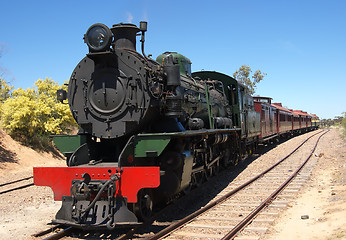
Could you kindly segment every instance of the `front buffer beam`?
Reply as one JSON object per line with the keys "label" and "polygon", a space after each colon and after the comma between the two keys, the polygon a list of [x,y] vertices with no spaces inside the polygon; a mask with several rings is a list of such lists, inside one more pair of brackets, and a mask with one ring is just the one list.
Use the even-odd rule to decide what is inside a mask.
{"label": "front buffer beam", "polygon": [[35,167],[33,170],[34,180],[34,184],[38,186],[47,186],[51,187],[54,193],[54,201],[61,201],[63,196],[71,196],[71,192],[70,192],[73,180],[83,180],[82,174],[88,173],[92,180],[109,180],[113,174],[117,174],[119,177],[119,182],[118,180],[115,195],[127,198],[128,203],[137,203],[137,194],[140,189],[145,188],[155,188],[159,186],[160,182],[160,174],[159,167],[124,167],[120,168],[114,167]]}
{"label": "front buffer beam", "polygon": [[160,182],[160,174],[159,167],[125,167],[121,168],[115,167],[36,167],[34,170],[34,184],[40,186],[50,186],[54,193],[54,200],[58,201],[62,201],[62,206],[56,216],[55,222],[85,228],[105,226],[110,229],[123,224],[134,224],[139,223],[134,213],[128,210],[127,203],[137,203],[137,195],[139,190],[145,188],[155,188],[159,186]]}

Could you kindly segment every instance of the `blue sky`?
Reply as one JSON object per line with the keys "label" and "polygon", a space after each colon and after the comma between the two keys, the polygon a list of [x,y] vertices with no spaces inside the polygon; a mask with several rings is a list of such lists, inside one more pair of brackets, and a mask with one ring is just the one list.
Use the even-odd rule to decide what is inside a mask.
{"label": "blue sky", "polygon": [[0,44],[3,50],[0,62],[2,77],[11,83],[14,87],[31,88],[37,79],[49,77],[61,84],[68,79],[77,64],[89,50],[82,40],[84,34],[92,24],[100,22],[109,26],[121,22],[131,22],[138,25],[141,20],[149,21],[146,36],[145,52],[155,57],[166,51],[177,51],[191,59],[193,71],[206,70],[215,70],[231,75],[243,64],[249,65],[253,71],[259,69],[268,74],[258,86],[256,94],[272,97],[274,102],[282,102],[284,106],[295,109],[299,109],[318,114],[322,118],[332,118],[346,111],[346,1],[342,0],[323,1],[319,0],[258,0],[190,1],[186,0],[166,1],[143,0],[99,1],[63,1],[23,1],[14,0],[1,2],[0,29]]}

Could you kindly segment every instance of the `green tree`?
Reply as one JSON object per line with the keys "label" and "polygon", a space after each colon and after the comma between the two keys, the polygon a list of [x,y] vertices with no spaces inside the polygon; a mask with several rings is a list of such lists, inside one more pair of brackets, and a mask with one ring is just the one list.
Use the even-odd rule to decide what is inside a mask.
{"label": "green tree", "polygon": [[34,87],[26,89],[19,88],[12,91],[11,97],[4,101],[0,110],[1,114],[1,121],[2,125],[12,137],[28,145],[39,147],[41,143],[47,141],[50,134],[57,134],[68,133],[71,128],[75,123],[69,108],[67,104],[60,103],[56,98],[56,91],[67,86],[60,86],[53,80],[47,78],[44,80],[40,79],[36,81]]}
{"label": "green tree", "polygon": [[[263,78],[267,75],[266,73],[262,73],[260,70],[256,70],[250,79],[250,75],[252,71],[249,65],[242,65],[237,71],[233,73],[233,77],[242,84],[248,87],[249,91],[249,92],[252,96],[255,92],[256,88],[256,84],[263,80]],[[252,77],[252,81],[251,79]]]}
{"label": "green tree", "polygon": [[343,117],[341,116],[335,116],[333,122],[334,120],[334,124],[339,125],[340,125],[343,119]]}

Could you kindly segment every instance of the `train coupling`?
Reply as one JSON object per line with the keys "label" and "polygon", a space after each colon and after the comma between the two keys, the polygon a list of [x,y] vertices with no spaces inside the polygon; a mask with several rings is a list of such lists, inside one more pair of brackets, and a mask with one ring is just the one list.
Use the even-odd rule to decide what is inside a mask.
{"label": "train coupling", "polygon": [[113,229],[118,225],[126,225],[139,222],[134,213],[128,210],[127,205],[127,199],[121,196],[116,196],[116,182],[120,179],[119,174],[113,174],[109,180],[105,181],[91,181],[90,175],[86,173],[87,174],[83,174],[84,180],[74,180],[72,183],[71,192],[71,196],[63,196],[61,208],[56,215],[56,220],[53,222],[60,223],[68,223],[69,225],[90,226],[100,227],[105,226],[109,229]]}

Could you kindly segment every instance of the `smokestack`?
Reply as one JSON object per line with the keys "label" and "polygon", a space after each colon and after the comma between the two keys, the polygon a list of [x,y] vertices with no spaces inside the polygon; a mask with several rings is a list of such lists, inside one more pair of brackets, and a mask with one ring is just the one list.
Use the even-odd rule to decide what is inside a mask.
{"label": "smokestack", "polygon": [[113,44],[114,48],[126,49],[130,49],[136,51],[136,35],[140,30],[136,25],[128,23],[121,23],[119,24],[115,24],[111,29],[112,32],[114,36],[114,42]]}

